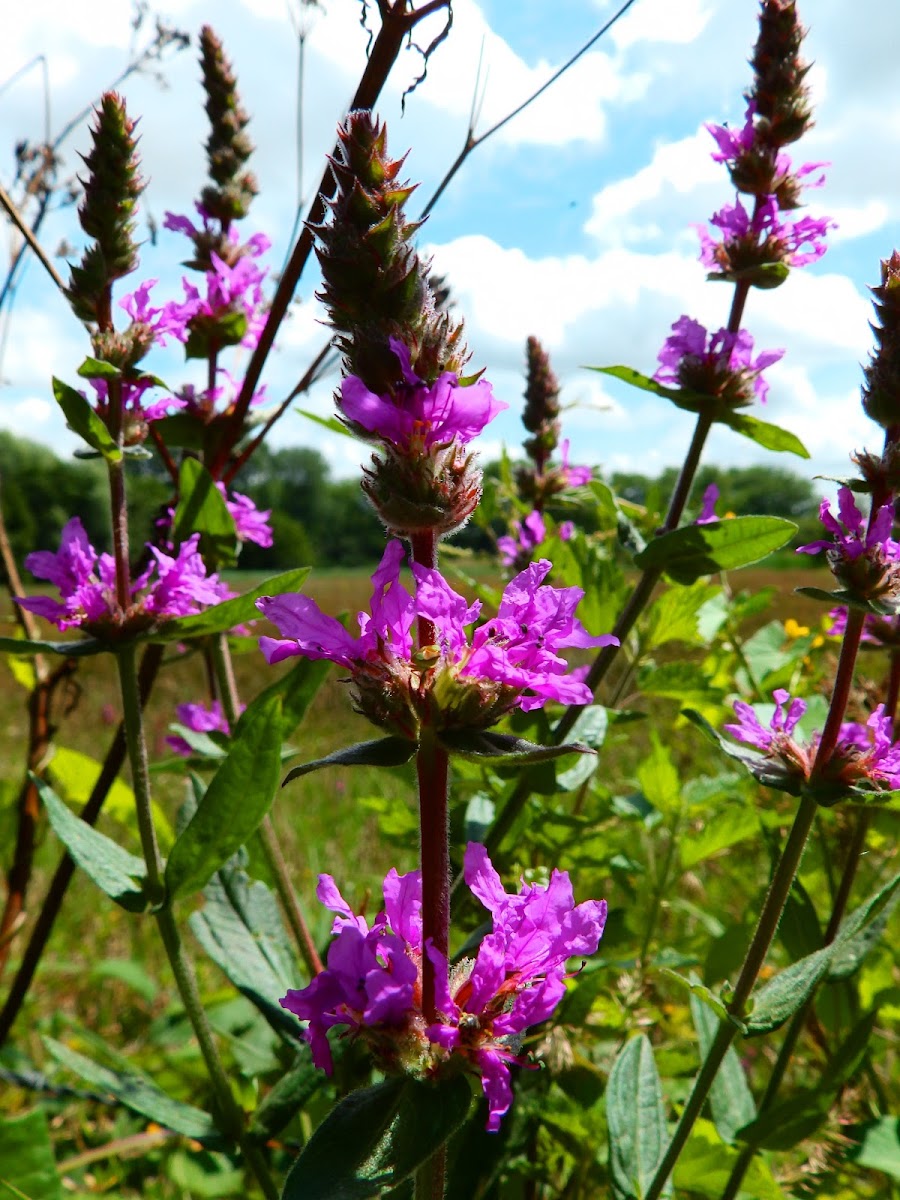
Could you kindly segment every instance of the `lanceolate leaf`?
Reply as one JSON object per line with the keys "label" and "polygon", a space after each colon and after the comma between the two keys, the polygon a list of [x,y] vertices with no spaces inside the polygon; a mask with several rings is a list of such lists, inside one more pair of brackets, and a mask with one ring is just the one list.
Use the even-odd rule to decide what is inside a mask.
{"label": "lanceolate leaf", "polygon": [[[818,951],[799,960],[773,977],[753,998],[753,1009],[746,1019],[747,1035],[767,1033],[779,1027],[803,1005],[834,962],[840,963],[842,972],[861,946],[857,939],[864,934],[892,900],[900,887],[900,873],[848,917],[834,942]],[[859,962],[845,971],[850,974]]]}
{"label": "lanceolate leaf", "polygon": [[54,397],[63,411],[70,428],[81,437],[89,446],[98,451],[110,462],[119,462],[122,458],[122,451],[116,444],[102,420],[85,397],[79,392],[54,377],[52,383]]}
{"label": "lanceolate leaf", "polygon": [[295,1017],[282,1008],[278,1002],[288,989],[301,986],[275,897],[261,881],[251,881],[243,868],[247,853],[241,851],[218,871],[203,890],[205,905],[189,918],[190,927],[205,951],[234,985],[258,1008],[273,1027],[286,1036],[298,1036],[301,1028]]}
{"label": "lanceolate leaf", "polygon": [[701,393],[694,393],[686,389],[670,388],[628,366],[617,365],[606,367],[592,367],[587,368],[620,380],[640,390],[646,391],[668,399],[679,408],[696,413],[710,406],[714,401],[711,396]]}
{"label": "lanceolate leaf", "polygon": [[81,657],[102,652],[108,648],[104,643],[92,638],[77,638],[67,641],[47,641],[41,640],[33,641],[8,637],[0,637],[0,652],[22,655],[33,655],[43,653],[51,653],[69,657]]}
{"label": "lanceolate leaf", "polygon": [[743,516],[702,525],[688,525],[651,539],[643,551],[635,557],[635,564],[643,569],[654,568],[663,571],[676,582],[689,585],[702,576],[751,564],[758,561],[785,544],[798,528],[793,522],[778,517],[764,516]]}
{"label": "lanceolate leaf", "polygon": [[204,886],[215,872],[249,839],[268,811],[274,798],[280,771],[281,734],[281,700],[277,695],[258,699],[242,715],[234,731],[227,758],[221,763],[189,823],[176,840],[166,866],[166,885],[170,900],[192,894]]}
{"label": "lanceolate leaf", "polygon": [[777,452],[789,452],[806,459],[810,457],[809,453],[798,437],[789,431],[739,411],[733,411],[722,417],[721,421],[732,429],[767,449]]}
{"label": "lanceolate leaf", "polygon": [[[305,1045],[294,1063],[265,1096],[254,1112],[249,1128],[250,1138],[265,1143],[278,1134],[305,1106],[310,1099],[327,1082],[324,1073],[313,1065],[308,1049]],[[332,1053],[337,1053],[342,1043],[336,1043]]]}
{"label": "lanceolate leaf", "polygon": [[259,618],[260,614],[255,605],[255,601],[263,596],[276,595],[299,590],[309,574],[310,567],[302,567],[273,577],[247,593],[212,607],[201,613],[166,622],[140,639],[156,642],[184,641],[192,638],[230,630],[234,626]]}
{"label": "lanceolate leaf", "polygon": [[46,1035],[43,1040],[48,1050],[56,1061],[96,1087],[104,1090],[126,1107],[175,1132],[194,1139],[210,1147],[222,1148],[222,1141],[209,1114],[171,1097],[142,1075],[111,1070],[87,1058]]}
{"label": "lanceolate leaf", "polygon": [[[63,1194],[61,1181],[58,1174],[46,1116],[42,1110],[36,1109],[15,1116],[7,1115],[0,1117],[0,1196],[23,1196],[31,1200],[61,1200]],[[11,1190],[3,1184],[13,1185],[16,1190]]]}
{"label": "lanceolate leaf", "polygon": [[[729,1046],[712,1086],[709,1101],[714,1122],[721,1137],[727,1142],[734,1142],[738,1130],[752,1122],[756,1116],[756,1106],[737,1052],[733,1046]],[[705,1058],[714,1039],[719,1023],[717,1016],[707,1004],[697,995],[692,994],[690,1000],[691,1013],[698,1036],[701,1056]]]}
{"label": "lanceolate leaf", "polygon": [[143,890],[146,873],[144,862],[78,818],[44,781],[34,777],[52,826],[73,859],[100,888],[117,903],[131,912],[140,912],[147,906]]}
{"label": "lanceolate leaf", "polygon": [[837,589],[830,591],[815,587],[799,587],[793,590],[797,593],[832,606],[838,605],[849,607],[879,615],[895,615],[898,609],[896,604],[887,601],[883,603],[875,599],[871,600],[862,599],[853,593],[842,589]]}
{"label": "lanceolate leaf", "polygon": [[358,440],[352,430],[345,424],[335,417],[326,418],[307,410],[298,407],[294,411],[333,433],[338,433],[351,438]]}
{"label": "lanceolate leaf", "polygon": [[286,740],[303,720],[312,701],[331,669],[330,661],[305,659],[301,658],[290,670],[261,692],[259,696],[278,695],[282,699],[282,735]]}
{"label": "lanceolate leaf", "polygon": [[320,759],[303,764],[292,769],[284,779],[283,786],[295,779],[328,766],[370,766],[393,767],[405,765],[417,751],[417,743],[409,739],[394,735],[356,744],[336,751]]}
{"label": "lanceolate leaf", "polygon": [[175,542],[179,544],[195,532],[201,534],[200,545],[205,557],[217,566],[233,564],[235,558],[237,541],[234,521],[211,475],[196,458],[184,458],[179,477],[179,498],[173,518],[172,535]]}
{"label": "lanceolate leaf", "polygon": [[377,1085],[351,1093],[332,1110],[304,1148],[286,1180],[281,1200],[363,1200],[384,1195],[410,1177],[450,1136],[464,1120],[471,1102],[471,1089],[465,1077],[459,1076],[432,1083],[394,1076]]}
{"label": "lanceolate leaf", "polygon": [[454,731],[444,731],[439,736],[440,743],[452,754],[475,761],[489,760],[493,766],[526,765],[550,760],[572,753],[593,755],[597,752],[583,743],[572,743],[555,746],[538,745],[516,736],[488,731]]}
{"label": "lanceolate leaf", "polygon": [[[611,1180],[615,1200],[642,1200],[665,1150],[667,1135],[662,1091],[649,1039],[642,1034],[627,1042],[616,1059],[609,1077],[606,1096]],[[671,1196],[671,1184],[667,1184],[662,1195]]]}

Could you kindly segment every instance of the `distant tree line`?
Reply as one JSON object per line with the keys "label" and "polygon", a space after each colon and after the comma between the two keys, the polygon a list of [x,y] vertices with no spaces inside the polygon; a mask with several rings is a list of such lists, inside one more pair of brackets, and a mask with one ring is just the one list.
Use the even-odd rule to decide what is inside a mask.
{"label": "distant tree line", "polygon": [[[249,543],[242,548],[241,566],[258,570],[284,569],[309,562],[325,566],[359,566],[375,562],[383,549],[384,534],[355,479],[333,479],[327,459],[317,450],[297,447],[273,450],[263,445],[247,465],[234,488],[251,496],[261,509],[271,509],[275,543],[269,550]],[[56,549],[64,522],[78,514],[97,549],[109,549],[107,476],[99,461],[60,458],[43,445],[0,430],[0,501],[12,546],[20,563],[32,548]],[[765,466],[723,469],[708,465],[699,471],[695,502],[709,483],[716,482],[721,491],[718,513],[756,513],[787,516],[800,524],[799,542],[816,538],[818,491],[810,481],[785,469]],[[131,488],[129,506],[133,541],[137,546],[147,539],[171,498],[171,483],[155,457],[130,464],[140,484]],[[654,513],[662,514],[678,473],[668,468],[657,477],[617,471],[607,480],[619,496]],[[485,531],[471,525],[453,540],[473,550],[491,550],[491,539]],[[498,476],[498,464],[486,464],[485,473],[489,480]],[[589,516],[582,524],[590,532]]]}

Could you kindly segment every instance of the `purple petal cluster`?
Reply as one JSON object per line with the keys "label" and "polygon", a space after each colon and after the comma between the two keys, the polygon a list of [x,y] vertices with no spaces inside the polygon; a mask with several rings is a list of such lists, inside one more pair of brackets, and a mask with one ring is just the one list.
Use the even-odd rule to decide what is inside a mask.
{"label": "purple petal cluster", "polygon": [[192,535],[171,555],[150,544],[151,565],[131,586],[132,605],[126,614],[119,611],[116,599],[114,559],[108,553],[98,554],[90,542],[79,518],[74,517],[63,528],[60,547],[57,552],[37,551],[26,557],[25,564],[35,577],[47,580],[59,590],[60,600],[42,596],[16,598],[22,607],[54,623],[61,630],[78,627],[91,631],[132,621],[162,620],[196,613],[234,595],[215,575],[208,575],[202,558],[198,551],[199,534]]}
{"label": "purple petal cluster", "polygon": [[[512,535],[505,535],[498,538],[497,545],[503,565],[509,567],[518,563],[527,562],[532,558],[536,548],[546,540],[547,534],[546,525],[541,512],[534,510],[521,521],[514,522]],[[561,541],[569,541],[574,533],[574,522],[564,521],[559,524],[556,532]],[[591,468],[583,468],[589,472]]]}
{"label": "purple petal cluster", "polygon": [[[170,394],[150,401],[145,398],[147,392],[159,386],[151,375],[134,380],[122,379],[121,384],[122,400],[124,416],[124,437],[126,445],[142,439],[141,429],[145,424],[161,419],[173,411],[177,411],[185,407],[185,401]],[[108,380],[98,378],[88,380],[95,393],[94,407],[100,417],[106,422],[110,418]]]}
{"label": "purple petal cluster", "polygon": [[229,513],[234,521],[237,538],[242,542],[251,541],[263,547],[271,547],[273,543],[273,532],[269,520],[272,510],[260,511],[251,498],[238,492],[228,494],[224,484],[218,482],[216,487],[225,502]]}
{"label": "purple petal cluster", "polygon": [[[214,700],[208,706],[198,703],[184,703],[176,707],[177,721],[189,730],[200,733],[220,732],[227,735],[230,731],[228,722],[219,700]],[[178,735],[166,736],[166,742],[176,753],[185,757],[191,756],[194,752],[186,740]]]}
{"label": "purple petal cluster", "polygon": [[[436,1075],[450,1058],[460,1057],[480,1076],[489,1109],[488,1130],[496,1131],[512,1100],[509,1065],[518,1062],[517,1042],[528,1027],[549,1018],[564,993],[567,960],[595,953],[606,921],[606,902],[589,900],[576,906],[568,873],[553,870],[548,885],[523,884],[518,894],[507,894],[482,845],[470,842],[465,853],[465,882],[491,913],[493,930],[483,939],[475,958],[461,961],[447,977],[447,959],[422,941],[421,877],[418,871],[401,876],[392,868],[384,880],[384,907],[370,929],[364,918],[353,913],[330,876],[320,875],[317,896],[335,914],[326,968],[304,990],[289,991],[280,1004],[309,1024],[305,1032],[316,1065],[330,1073],[334,1065],[326,1031],[337,1026],[345,1026],[368,1041],[384,1068]],[[434,962],[438,978],[437,1021],[427,1022],[421,1008],[423,952]]]}
{"label": "purple petal cluster", "polygon": [[456,441],[464,445],[480,434],[489,422],[509,405],[494,398],[490,383],[481,379],[468,386],[461,386],[457,373],[444,371],[432,385],[418,377],[412,369],[410,351],[403,342],[391,336],[389,344],[399,363],[401,378],[390,394],[376,395],[356,375],[342,379],[339,406],[345,418],[386,442],[407,452],[417,449],[422,452]]}
{"label": "purple petal cluster", "polygon": [[150,303],[150,293],[157,284],[159,279],[146,279],[135,291],[122,297],[118,304],[129,317],[134,325],[145,326],[152,333],[153,341],[164,347],[168,336],[177,336],[180,331],[180,321],[172,314],[171,305],[155,306]]}
{"label": "purple petal cluster", "polygon": [[708,485],[704,492],[700,515],[695,520],[694,524],[703,524],[715,522],[719,519],[716,512],[716,505],[720,495],[718,486],[713,482]]}
{"label": "purple petal cluster", "polygon": [[566,487],[577,488],[585,485],[590,482],[593,477],[593,469],[588,466],[569,466],[569,453],[570,443],[569,439],[564,439],[560,444],[560,450],[561,462],[558,470],[563,482]]}
{"label": "purple petal cluster", "polygon": [[[379,724],[390,714],[413,714],[412,726],[397,726],[408,736],[417,737],[417,717],[438,712],[444,726],[485,727],[516,705],[526,711],[543,706],[547,700],[582,704],[590,702],[591,693],[578,672],[571,672],[558,651],[570,647],[588,648],[618,643],[610,636],[590,637],[574,614],[584,591],[574,587],[558,589],[542,583],[553,565],[545,559],[532,564],[507,583],[496,617],[477,627],[470,639],[466,629],[479,617],[480,601],[470,605],[434,570],[412,563],[415,591],[411,594],[399,580],[405,553],[402,543],[392,539],[374,576],[371,612],[358,614],[359,636],[355,637],[335,619],[322,613],[314,601],[300,594],[261,598],[257,608],[279,628],[282,638],[261,637],[259,645],[270,664],[292,656],[328,659],[351,669],[361,709]],[[436,644],[413,654],[412,626],[418,617],[433,622]]]}
{"label": "purple petal cluster", "polygon": [[763,263],[783,263],[791,267],[801,267],[822,258],[827,248],[825,238],[829,229],[836,228],[836,222],[830,217],[795,216],[792,211],[784,217],[775,196],[766,196],[756,205],[752,217],[739,198],[717,211],[709,220],[721,235],[717,240],[704,226],[697,226],[701,247],[700,262],[712,272],[725,272]]}
{"label": "purple petal cluster", "polygon": [[[847,722],[842,724],[835,748],[826,768],[825,778],[828,785],[873,787],[877,790],[900,787],[900,744],[893,740],[891,719],[884,715],[884,705],[879,705],[865,723]],[[725,730],[738,740],[759,750],[768,760],[779,763],[788,775],[808,779],[813,769],[821,737],[817,731],[806,742],[795,739],[795,731],[807,708],[806,702],[798,698],[792,698],[785,689],[777,689],[773,694],[775,708],[767,726],[763,725],[753,708],[743,701],[734,701],[734,709],[738,722],[724,725]]]}
{"label": "purple petal cluster", "polygon": [[857,507],[851,489],[841,486],[838,495],[838,518],[831,512],[831,503],[826,497],[821,501],[819,513],[820,520],[825,528],[833,536],[812,542],[798,548],[798,553],[816,554],[823,550],[827,552],[836,553],[849,562],[854,562],[869,552],[878,551],[890,560],[900,559],[900,544],[891,538],[894,517],[892,504],[886,504],[880,507],[870,525]]}
{"label": "purple petal cluster", "polygon": [[[240,392],[241,384],[225,368],[219,367],[217,371],[217,377],[221,377],[223,381],[213,388],[198,388],[191,384],[184,385],[179,391],[178,395],[184,406],[186,412],[207,424],[218,415],[230,413]],[[267,385],[262,385],[253,395],[250,402],[251,409],[267,402]]]}
{"label": "purple petal cluster", "polygon": [[732,405],[749,403],[754,395],[764,404],[768,394],[768,384],[761,373],[783,357],[784,349],[762,351],[753,359],[754,342],[751,335],[744,329],[732,333],[723,327],[712,334],[698,321],[684,315],[675,322],[658,355],[660,366],[653,377],[657,382],[725,398]]}

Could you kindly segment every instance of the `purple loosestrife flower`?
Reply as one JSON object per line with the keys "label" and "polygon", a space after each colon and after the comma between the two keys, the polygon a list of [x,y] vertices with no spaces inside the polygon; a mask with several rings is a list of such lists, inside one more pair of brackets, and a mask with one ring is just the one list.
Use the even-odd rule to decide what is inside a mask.
{"label": "purple loosestrife flower", "polygon": [[[145,441],[148,423],[162,419],[172,411],[185,408],[184,399],[169,395],[149,401],[145,398],[147,392],[158,385],[152,377],[143,377],[133,381],[124,378],[121,383],[124,415],[123,427],[125,444],[130,445]],[[99,416],[107,423],[109,416],[109,392],[107,379],[98,378],[89,380],[96,396],[94,407]]]}
{"label": "purple loosestrife flower", "polygon": [[777,199],[770,195],[759,201],[752,216],[739,199],[732,205],[725,205],[712,216],[711,223],[721,232],[721,240],[716,240],[704,226],[697,226],[701,247],[700,261],[711,272],[725,275],[771,264],[783,263],[790,267],[801,267],[817,260],[826,252],[825,238],[828,230],[836,227],[836,222],[828,217],[804,216],[785,220],[781,218]]}
{"label": "purple loosestrife flower", "polygon": [[798,548],[798,553],[815,554],[824,550],[833,574],[840,583],[857,598],[879,605],[884,612],[893,613],[900,602],[900,544],[891,538],[894,516],[892,503],[884,504],[867,521],[856,505],[852,491],[842,486],[838,493],[838,518],[833,515],[830,502],[826,497],[820,504],[820,520],[831,537],[814,541]]}
{"label": "purple loosestrife flower", "polygon": [[[480,613],[480,602],[470,605],[448,585],[439,572],[412,563],[416,591],[412,595],[399,580],[405,552],[400,541],[390,541],[373,580],[372,612],[359,614],[360,637],[355,637],[304,595],[285,595],[258,599],[257,608],[279,628],[282,638],[261,637],[260,646],[269,664],[295,655],[334,661],[350,669],[357,708],[376,723],[415,740],[423,718],[439,730],[485,728],[516,706],[528,712],[554,699],[566,704],[591,702],[591,691],[582,681],[583,671],[571,671],[559,652],[563,647],[595,647],[618,643],[609,635],[590,637],[574,614],[583,593],[579,588],[557,588],[542,584],[552,565],[545,559],[531,565],[507,583],[497,616],[476,629],[469,640],[467,629]],[[414,651],[412,628],[418,616],[433,622],[437,644]]]}
{"label": "purple loosestrife flower", "polygon": [[[228,722],[219,700],[213,700],[209,706],[198,703],[186,703],[176,706],[176,715],[178,723],[194,732],[203,733],[219,732],[227,735],[230,731]],[[179,735],[166,736],[165,742],[178,754],[189,758],[194,752],[186,740]]]}
{"label": "purple loosestrife flower", "polygon": [[166,346],[168,336],[177,335],[180,329],[180,322],[172,316],[170,306],[155,307],[150,302],[150,293],[157,284],[159,279],[148,279],[131,293],[124,296],[119,300],[119,305],[131,319],[133,326],[144,327],[152,340],[161,346]]}
{"label": "purple loosestrife flower", "polygon": [[[546,525],[542,514],[535,509],[522,521],[514,522],[512,535],[505,535],[498,538],[497,545],[503,565],[508,567],[515,566],[524,567],[530,562],[537,547],[547,539]],[[573,521],[563,521],[556,527],[556,536],[562,541],[569,541],[573,535],[575,527]]]}
{"label": "purple loosestrife flower", "polygon": [[345,418],[362,429],[407,453],[425,453],[455,441],[464,445],[480,434],[489,422],[509,405],[494,398],[490,383],[481,379],[468,386],[460,386],[458,374],[449,371],[441,374],[431,386],[418,377],[412,369],[409,348],[395,337],[390,337],[389,346],[399,363],[401,378],[390,394],[375,395],[357,375],[342,379],[339,406]]}
{"label": "purple loosestrife flower", "polygon": [[[893,648],[900,647],[900,628],[896,617],[866,613],[861,636],[861,645],[882,648]],[[832,624],[827,632],[830,637],[841,638],[845,635],[847,627],[848,609],[844,607],[837,607],[830,610],[828,614]]]}
{"label": "purple loosestrife flower", "polygon": [[496,1131],[512,1100],[508,1064],[519,1063],[518,1041],[528,1027],[549,1018],[564,993],[567,960],[595,953],[607,918],[605,901],[586,901],[576,906],[568,873],[554,870],[547,885],[523,884],[518,894],[507,894],[482,845],[470,842],[465,853],[465,882],[491,913],[493,926],[473,958],[458,962],[436,998],[439,1020],[427,1024],[422,1011],[422,957],[426,952],[438,968],[438,979],[447,978],[447,960],[430,945],[422,945],[421,876],[418,871],[401,876],[392,868],[384,880],[385,906],[370,928],[364,918],[353,913],[329,875],[320,875],[317,894],[321,902],[336,913],[327,967],[303,990],[289,991],[280,1004],[309,1024],[305,1033],[316,1065],[330,1074],[334,1066],[326,1031],[342,1025],[367,1041],[383,1069],[432,1076],[457,1057],[479,1076],[488,1102],[488,1130]]}
{"label": "purple loosestrife flower", "polygon": [[783,357],[785,350],[762,351],[753,359],[754,342],[751,335],[745,329],[733,334],[723,328],[711,334],[697,321],[683,314],[675,323],[658,356],[660,366],[653,378],[659,383],[698,393],[720,401],[728,408],[746,407],[756,398],[764,404],[768,394],[768,384],[762,375],[763,371]]}
{"label": "purple loosestrife flower", "polygon": [[[198,388],[191,384],[184,385],[178,392],[179,399],[183,401],[186,412],[208,424],[218,416],[231,414],[242,386],[225,368],[219,367],[217,373],[224,381],[212,389]],[[267,402],[267,386],[263,385],[253,393],[250,403],[251,408]]]}
{"label": "purple loosestrife flower", "polygon": [[237,539],[242,542],[251,541],[263,547],[271,547],[273,543],[273,532],[269,520],[271,510],[262,511],[258,509],[252,499],[242,493],[234,492],[229,496],[224,484],[217,482],[216,487],[225,502],[229,513],[234,521]]}
{"label": "purple loosestrife flower", "polygon": [[[795,737],[795,731],[807,708],[806,701],[791,697],[785,689],[774,691],[775,708],[767,727],[762,724],[753,707],[742,701],[734,701],[734,709],[738,722],[724,725],[725,730],[738,740],[760,752],[764,761],[747,765],[764,783],[794,791],[811,776],[821,736],[817,731],[805,742]],[[890,719],[884,715],[884,705],[879,705],[864,724],[849,721],[842,724],[834,751],[817,786],[820,790],[820,802],[829,806],[845,796],[849,788],[866,791],[892,789],[900,786],[900,745],[893,741]]]}
{"label": "purple loosestrife flower", "polygon": [[719,520],[716,511],[716,507],[719,497],[719,487],[714,483],[710,483],[704,492],[702,506],[700,515],[695,520],[694,524],[702,524],[711,523]]}
{"label": "purple loosestrife flower", "polygon": [[585,485],[590,482],[593,476],[593,469],[588,466],[569,466],[569,451],[570,443],[569,439],[564,439],[560,445],[561,462],[558,471],[565,487],[577,488]]}
{"label": "purple loosestrife flower", "polygon": [[58,552],[36,551],[26,558],[25,565],[37,578],[46,579],[59,589],[60,600],[44,597],[16,598],[21,606],[54,623],[62,630],[78,627],[90,633],[109,635],[127,629],[132,632],[161,620],[193,614],[234,595],[215,575],[208,575],[203,560],[198,551],[199,534],[193,535],[182,544],[175,555],[170,555],[151,545],[147,545],[153,560],[148,568],[131,586],[132,604],[124,614],[117,606],[115,588],[115,565],[111,554],[96,554],[78,517],[66,523]]}

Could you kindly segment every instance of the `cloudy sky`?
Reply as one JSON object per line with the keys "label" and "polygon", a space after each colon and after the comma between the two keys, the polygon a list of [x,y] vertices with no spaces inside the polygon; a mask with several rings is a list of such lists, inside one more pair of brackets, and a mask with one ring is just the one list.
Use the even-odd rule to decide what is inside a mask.
{"label": "cloudy sky", "polygon": [[[445,193],[420,235],[465,317],[474,366],[483,367],[511,409],[488,430],[485,453],[519,442],[525,339],[534,333],[545,343],[561,380],[574,461],[647,472],[681,460],[690,435],[691,416],[584,370],[585,365],[623,363],[652,374],[656,354],[673,321],[685,312],[714,328],[724,323],[731,289],[705,283],[694,226],[733,198],[724,169],[711,162],[704,120],[741,124],[757,10],[756,0],[636,0],[630,12],[561,81],[472,155]],[[760,347],[785,347],[785,359],[769,372],[772,387],[766,417],[798,433],[812,453],[810,465],[788,457],[782,464],[825,475],[845,474],[848,452],[881,440],[858,406],[859,368],[870,347],[868,285],[878,280],[879,261],[900,242],[900,95],[893,83],[900,14],[894,0],[805,0],[800,12],[811,27],[806,46],[818,124],[796,150],[801,158],[830,162],[826,187],[812,194],[811,211],[832,213],[841,225],[824,260],[793,275],[777,292],[753,292],[744,321]],[[159,10],[191,34],[212,20],[235,64],[258,150],[253,163],[262,191],[244,230],[262,229],[273,239],[272,267],[283,262],[298,200],[298,173],[309,191],[363,65],[366,41],[357,0],[324,0],[320,10],[289,0],[162,0]],[[618,6],[609,0],[455,0],[453,31],[431,60],[427,80],[400,109],[400,96],[421,69],[416,52],[401,54],[380,106],[395,155],[410,150],[407,169],[425,203],[465,139],[480,58],[484,88],[476,134],[523,100],[600,27]],[[43,137],[45,94],[41,64],[4,83],[43,54],[49,83],[51,129],[57,129],[121,71],[130,51],[129,5],[123,0],[31,0],[6,10],[0,52],[0,180],[11,183],[15,141]],[[75,444],[51,400],[50,375],[73,379],[85,349],[84,333],[40,267],[32,264],[21,281],[2,359],[0,425],[67,451]],[[164,62],[165,90],[149,77],[133,77],[124,88],[131,114],[139,116],[147,188],[142,211],[160,222],[166,210],[188,213],[204,179],[205,124],[195,47]],[[273,400],[284,395],[324,341],[311,271],[264,376]],[[275,443],[317,445],[340,475],[357,470],[358,446],[292,414],[276,429]],[[156,297],[179,296],[184,239],[162,230],[157,245],[144,245],[140,277],[159,276]],[[707,458],[723,465],[774,460],[750,442],[725,429],[712,437]],[[47,221],[41,238],[49,251],[79,235],[71,207]],[[306,31],[302,171],[297,167],[298,26]],[[151,364],[173,386],[193,376],[177,355],[160,354]],[[333,379],[320,385],[305,406],[329,414]],[[88,140],[81,126],[62,147],[71,167]]]}

